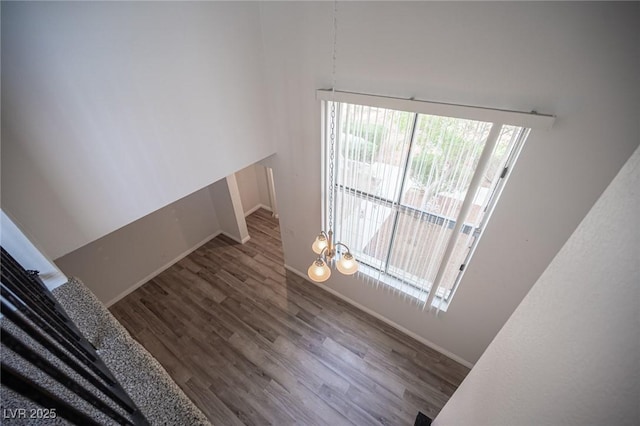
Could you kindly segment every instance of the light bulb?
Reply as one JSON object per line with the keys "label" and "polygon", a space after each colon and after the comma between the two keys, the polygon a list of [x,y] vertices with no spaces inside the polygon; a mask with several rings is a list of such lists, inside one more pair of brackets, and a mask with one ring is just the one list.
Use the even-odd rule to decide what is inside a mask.
{"label": "light bulb", "polygon": [[317,254],[321,254],[322,252],[328,245],[327,239],[324,234],[320,233],[316,238],[312,246],[312,250]]}
{"label": "light bulb", "polygon": [[331,274],[331,270],[321,258],[317,258],[308,269],[308,275],[310,279],[316,282],[323,282],[327,280]]}
{"label": "light bulb", "polygon": [[338,261],[336,265],[337,269],[343,274],[347,275],[351,275],[358,271],[358,264],[354,257],[352,256],[350,252],[346,252],[348,253],[343,254],[341,258]]}

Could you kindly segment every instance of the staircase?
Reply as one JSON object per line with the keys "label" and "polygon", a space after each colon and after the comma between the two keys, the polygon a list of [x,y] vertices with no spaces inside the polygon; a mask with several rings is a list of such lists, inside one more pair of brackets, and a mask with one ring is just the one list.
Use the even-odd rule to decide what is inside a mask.
{"label": "staircase", "polygon": [[[211,425],[206,417],[186,396],[162,367],[141,345],[137,343],[103,305],[79,280],[71,279],[69,282],[53,290],[54,296],[80,331],[96,349],[98,354],[146,419],[152,425]],[[92,417],[99,424],[117,424],[114,420],[107,417],[54,380],[10,350],[3,348],[2,355],[2,362],[19,371],[51,392]],[[13,425],[44,424],[71,424],[58,416],[45,422],[42,417],[30,416],[31,413],[43,413],[42,407],[3,386],[0,395],[2,406],[2,424]],[[37,343],[33,341],[6,318],[1,318],[2,328],[17,336],[36,351],[53,363],[59,365],[61,369],[65,367],[58,359]],[[26,409],[26,415],[22,417],[17,409]],[[69,371],[70,376],[76,373]]]}

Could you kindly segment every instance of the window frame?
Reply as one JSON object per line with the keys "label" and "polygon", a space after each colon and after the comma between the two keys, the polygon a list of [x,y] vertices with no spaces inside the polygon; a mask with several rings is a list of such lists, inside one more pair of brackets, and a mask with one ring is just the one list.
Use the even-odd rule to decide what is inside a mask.
{"label": "window frame", "polygon": [[[403,174],[395,201],[335,182],[332,189],[335,201],[341,191],[368,201],[375,200],[377,204],[391,207],[394,215],[389,245],[386,251],[386,259],[381,269],[369,264],[363,259],[359,259],[364,271],[371,269],[378,272],[381,281],[411,296],[421,298],[411,293],[426,294],[426,304],[437,305],[441,310],[445,310],[455,294],[470,261],[484,232],[513,166],[520,154],[524,143],[532,129],[549,130],[553,124],[555,117],[550,115],[486,108],[402,99],[327,90],[318,90],[315,97],[322,102],[321,111],[323,152],[322,161],[322,209],[323,223],[326,223],[326,184],[325,167],[328,148],[326,141],[326,117],[330,114],[329,109],[330,102],[336,102],[336,129],[340,128],[340,108],[343,103],[397,110],[412,114],[412,128],[406,156],[403,160]],[[416,130],[419,114],[432,115],[488,122],[492,123],[492,128],[499,125],[498,138],[504,127],[511,125],[524,128],[506,158],[503,170],[491,193],[484,209],[484,215],[477,227],[465,223],[461,225],[460,232],[467,234],[472,232],[476,235],[450,289],[445,289],[437,277],[428,290],[393,274],[390,260],[393,250],[399,219],[402,211],[421,215],[421,219],[435,223],[442,222],[442,225],[454,230],[457,218],[451,218],[402,203],[402,196],[410,170],[409,165],[415,142]],[[415,291],[409,293],[400,287],[407,285]],[[338,155],[335,157],[336,169],[340,168]],[[439,269],[447,269],[444,260],[440,264]],[[389,282],[394,280],[401,281],[402,285]],[[446,293],[438,295],[441,289]],[[435,295],[431,293],[435,285]],[[470,196],[466,194],[465,200]]]}

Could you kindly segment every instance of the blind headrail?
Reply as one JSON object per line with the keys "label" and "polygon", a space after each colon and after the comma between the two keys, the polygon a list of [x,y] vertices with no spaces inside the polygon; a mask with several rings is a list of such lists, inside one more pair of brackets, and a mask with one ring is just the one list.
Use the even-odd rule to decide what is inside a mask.
{"label": "blind headrail", "polygon": [[503,124],[523,127],[533,129],[550,130],[555,120],[555,116],[546,114],[498,109],[418,100],[348,92],[319,89],[316,93],[316,100],[332,101],[418,113],[490,122],[499,122]]}

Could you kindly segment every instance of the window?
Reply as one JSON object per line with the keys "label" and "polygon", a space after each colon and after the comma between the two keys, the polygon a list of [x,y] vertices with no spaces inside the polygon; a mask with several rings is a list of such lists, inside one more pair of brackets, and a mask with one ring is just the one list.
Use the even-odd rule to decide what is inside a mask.
{"label": "window", "polygon": [[452,298],[481,236],[507,177],[529,132],[525,125],[553,119],[547,116],[384,98],[362,95],[318,91],[319,97],[326,100],[324,113],[329,114],[334,106],[336,117],[335,176],[334,193],[335,231],[337,240],[346,242],[361,264],[361,277],[388,285],[429,305],[445,310]]}

